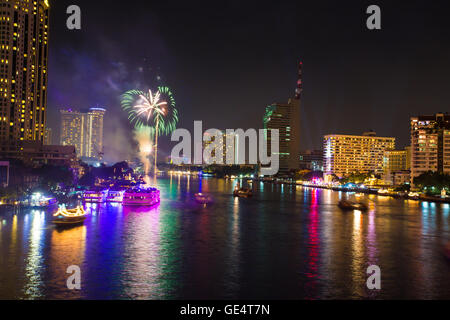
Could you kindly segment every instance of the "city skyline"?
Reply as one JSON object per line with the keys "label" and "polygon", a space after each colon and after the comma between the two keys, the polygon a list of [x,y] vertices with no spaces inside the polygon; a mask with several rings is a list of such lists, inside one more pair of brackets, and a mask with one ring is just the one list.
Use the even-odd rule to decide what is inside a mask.
{"label": "city skyline", "polygon": [[[100,2],[83,3],[83,23],[81,31],[72,31],[62,28],[55,31],[50,53],[52,70],[49,123],[52,128],[58,120],[54,112],[64,105],[92,105],[97,103],[109,106],[108,123],[104,130],[109,142],[119,141],[132,145],[125,117],[120,111],[118,96],[127,89],[154,87],[159,83],[170,84],[176,95],[182,116],[179,127],[190,129],[194,120],[203,120],[207,127],[224,127],[261,128],[262,108],[290,97],[297,78],[295,67],[301,58],[305,64],[303,114],[301,129],[302,150],[320,148],[323,135],[332,133],[355,134],[372,129],[385,136],[396,136],[400,147],[409,145],[409,117],[421,113],[424,106],[432,113],[445,111],[449,97],[443,84],[450,69],[448,61],[441,56],[434,57],[431,49],[446,42],[439,39],[445,35],[433,33],[443,22],[430,16],[442,13],[431,6],[422,11],[423,3],[413,3],[411,10],[405,13],[400,5],[388,4],[383,11],[383,30],[371,33],[365,27],[365,7],[360,4],[344,6],[285,3],[269,6],[264,2],[252,13],[250,3],[239,6],[232,1],[220,10],[207,5],[180,5],[180,10],[163,17],[164,4],[147,4],[137,1],[136,5],[146,7],[154,19],[142,19],[134,13],[131,18],[127,8],[123,8],[111,3],[107,14],[98,17],[96,11],[105,4]],[[57,1],[51,11],[56,25],[65,25],[65,10],[67,1]],[[246,15],[250,21],[236,20],[237,26],[228,28],[225,19],[238,8],[238,15]],[[139,51],[128,39],[130,34],[143,35],[147,40]],[[194,18],[207,14],[219,19],[209,25],[210,33],[198,32],[203,24],[208,24],[212,18],[206,20]],[[264,24],[273,17],[285,16],[284,23],[269,27]],[[112,21],[127,21],[129,25],[127,31],[115,28]],[[427,21],[425,28],[412,22],[418,14]],[[105,154],[128,152],[117,148],[113,142]],[[170,22],[179,22],[187,27],[182,30],[172,27]],[[237,51],[221,50],[222,46],[239,47]],[[180,12],[189,12],[193,18],[188,21]],[[237,31],[244,24],[253,26],[244,28],[244,33]],[[95,84],[88,89],[83,85],[87,81]],[[66,92],[69,82],[75,92]],[[243,40],[254,37],[250,46]],[[422,61],[427,61],[428,68],[421,67]],[[70,75],[67,79],[61,74],[62,70]],[[196,32],[197,37],[189,36],[189,32]],[[161,30],[157,35],[151,30]],[[269,45],[271,38],[276,44]]]}
{"label": "city skyline", "polygon": [[[0,267],[0,299],[37,300],[164,300],[165,318],[243,316],[280,316],[280,311],[303,310],[298,300],[327,300],[450,299],[450,113],[446,112],[450,93],[446,88],[450,65],[446,9],[422,0],[413,1],[409,6],[296,1],[150,2],[146,0],[123,2],[103,0],[0,0]],[[267,305],[246,305],[246,301],[267,301]],[[289,308],[277,308],[281,301],[289,300]]]}

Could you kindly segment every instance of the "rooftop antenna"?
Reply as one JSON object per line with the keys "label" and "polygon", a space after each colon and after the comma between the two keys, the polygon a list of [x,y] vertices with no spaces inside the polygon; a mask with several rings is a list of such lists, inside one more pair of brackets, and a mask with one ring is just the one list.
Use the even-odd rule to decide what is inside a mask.
{"label": "rooftop antenna", "polygon": [[295,99],[299,100],[301,97],[303,90],[303,84],[302,77],[303,73],[302,70],[303,66],[303,62],[300,62],[299,65],[299,70],[297,86],[295,93]]}

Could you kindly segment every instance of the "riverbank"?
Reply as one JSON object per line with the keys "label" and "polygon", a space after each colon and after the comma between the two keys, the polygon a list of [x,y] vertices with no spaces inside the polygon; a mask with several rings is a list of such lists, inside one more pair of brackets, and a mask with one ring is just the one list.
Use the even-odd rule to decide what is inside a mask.
{"label": "riverbank", "polygon": [[450,197],[444,198],[437,196],[431,196],[414,192],[410,193],[404,192],[390,192],[387,190],[379,188],[370,188],[366,187],[362,188],[356,187],[352,187],[332,186],[319,184],[309,183],[302,183],[286,181],[267,180],[255,179],[248,179],[254,182],[259,182],[268,184],[285,185],[292,185],[310,188],[316,188],[348,193],[359,193],[372,195],[376,195],[382,197],[389,197],[397,199],[401,199],[419,201],[441,203],[450,204]]}
{"label": "riverbank", "polygon": [[305,187],[308,187],[326,189],[340,192],[353,193],[359,193],[376,195],[382,197],[388,197],[400,199],[431,202],[442,203],[450,203],[450,198],[444,198],[433,196],[431,196],[415,193],[413,195],[405,193],[397,192],[399,193],[391,192],[379,192],[383,189],[367,188],[355,188],[333,187],[320,185],[310,184],[299,184],[295,184]]}

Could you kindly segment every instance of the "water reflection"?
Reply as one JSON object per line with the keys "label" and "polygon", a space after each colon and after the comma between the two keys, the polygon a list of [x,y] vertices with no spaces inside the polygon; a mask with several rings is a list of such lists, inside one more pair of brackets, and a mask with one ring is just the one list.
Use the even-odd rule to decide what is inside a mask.
{"label": "water reflection", "polygon": [[125,255],[123,263],[126,267],[123,274],[125,287],[124,292],[126,296],[135,299],[150,299],[161,298],[163,294],[159,285],[159,279],[164,276],[161,274],[159,249],[160,245],[160,234],[159,207],[150,209],[144,208],[126,208],[124,212],[125,216],[124,222],[125,228],[125,233],[130,235],[125,240],[124,247]]}
{"label": "water reflection", "polygon": [[[119,204],[86,205],[90,215],[83,226],[64,230],[55,229],[51,222],[51,213],[34,211],[16,213],[9,211],[0,211],[0,298],[45,299],[188,299],[192,298],[207,299],[237,298],[248,299],[269,299],[428,298],[450,298],[450,264],[443,258],[442,245],[449,242],[450,205],[399,200],[371,195],[356,195],[370,207],[367,212],[343,212],[336,206],[340,199],[348,194],[326,190],[254,183],[254,199],[232,198],[233,181],[176,176],[157,181],[163,196],[161,206],[153,208],[125,208]],[[375,293],[366,290],[366,270],[369,265],[379,265],[382,271],[382,291]],[[70,291],[66,288],[67,266],[80,265],[82,272],[82,291]],[[192,206],[193,194],[200,191],[210,194],[216,199],[214,205],[200,208]]]}
{"label": "water reflection", "polygon": [[307,243],[309,251],[308,256],[308,269],[306,275],[308,278],[306,285],[308,292],[308,298],[317,298],[317,287],[318,283],[317,281],[318,275],[319,249],[320,245],[319,232],[319,225],[318,202],[318,189],[311,189],[311,196],[309,212],[308,237],[308,241]]}
{"label": "water reflection", "polygon": [[364,248],[363,227],[364,217],[361,211],[356,210],[352,213],[353,215],[353,219],[352,246],[352,261],[351,266],[353,285],[353,291],[355,295],[359,296],[363,296],[363,291],[364,287],[361,286],[361,282],[364,278],[365,270],[367,267],[364,263]]}
{"label": "water reflection", "polygon": [[[27,257],[25,263],[25,271],[26,283],[23,290],[24,294],[27,298],[34,299],[42,297],[42,292],[43,286],[42,275],[44,258],[42,253],[43,249],[43,242],[45,234],[43,229],[45,224],[45,213],[40,211],[32,211],[31,215],[32,219],[31,225],[31,229],[29,233],[29,247]],[[17,216],[14,217],[14,228],[17,228]],[[25,216],[27,222],[30,215]]]}
{"label": "water reflection", "polygon": [[79,299],[83,297],[80,292],[75,290],[69,290],[66,285],[67,277],[68,277],[67,270],[69,266],[75,265],[81,267],[82,285],[84,284],[85,258],[87,226],[75,226],[77,227],[61,228],[52,228],[51,233],[51,240],[50,244],[51,248],[48,259],[48,266],[45,268],[48,274],[48,285],[52,296],[55,295],[55,298],[63,298]]}

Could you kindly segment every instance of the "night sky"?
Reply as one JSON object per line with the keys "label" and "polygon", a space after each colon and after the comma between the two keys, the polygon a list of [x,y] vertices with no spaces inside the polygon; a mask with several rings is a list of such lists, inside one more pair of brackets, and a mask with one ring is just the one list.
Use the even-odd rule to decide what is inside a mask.
{"label": "night sky", "polygon": [[[304,91],[302,103],[301,149],[321,148],[322,135],[333,133],[359,134],[372,128],[381,136],[395,136],[399,148],[409,144],[409,117],[420,114],[449,111],[450,31],[447,8],[444,1],[215,1],[171,1],[53,0],[51,10],[48,115],[49,126],[55,131],[54,139],[59,138],[59,108],[85,109],[98,105],[109,110],[105,120],[105,145],[106,161],[117,161],[129,158],[133,151],[133,139],[126,115],[120,108],[119,97],[126,90],[137,88],[145,90],[161,84],[171,87],[176,97],[180,115],[179,127],[191,129],[195,120],[203,120],[205,128],[261,128],[265,106],[275,102],[284,103],[295,94],[298,61],[304,61]],[[382,31],[369,31],[366,27],[366,10],[369,4],[378,4],[382,11]],[[82,31],[71,31],[66,28],[66,8],[72,4],[80,5],[82,12]],[[170,152],[169,142],[162,142],[163,151]]]}

